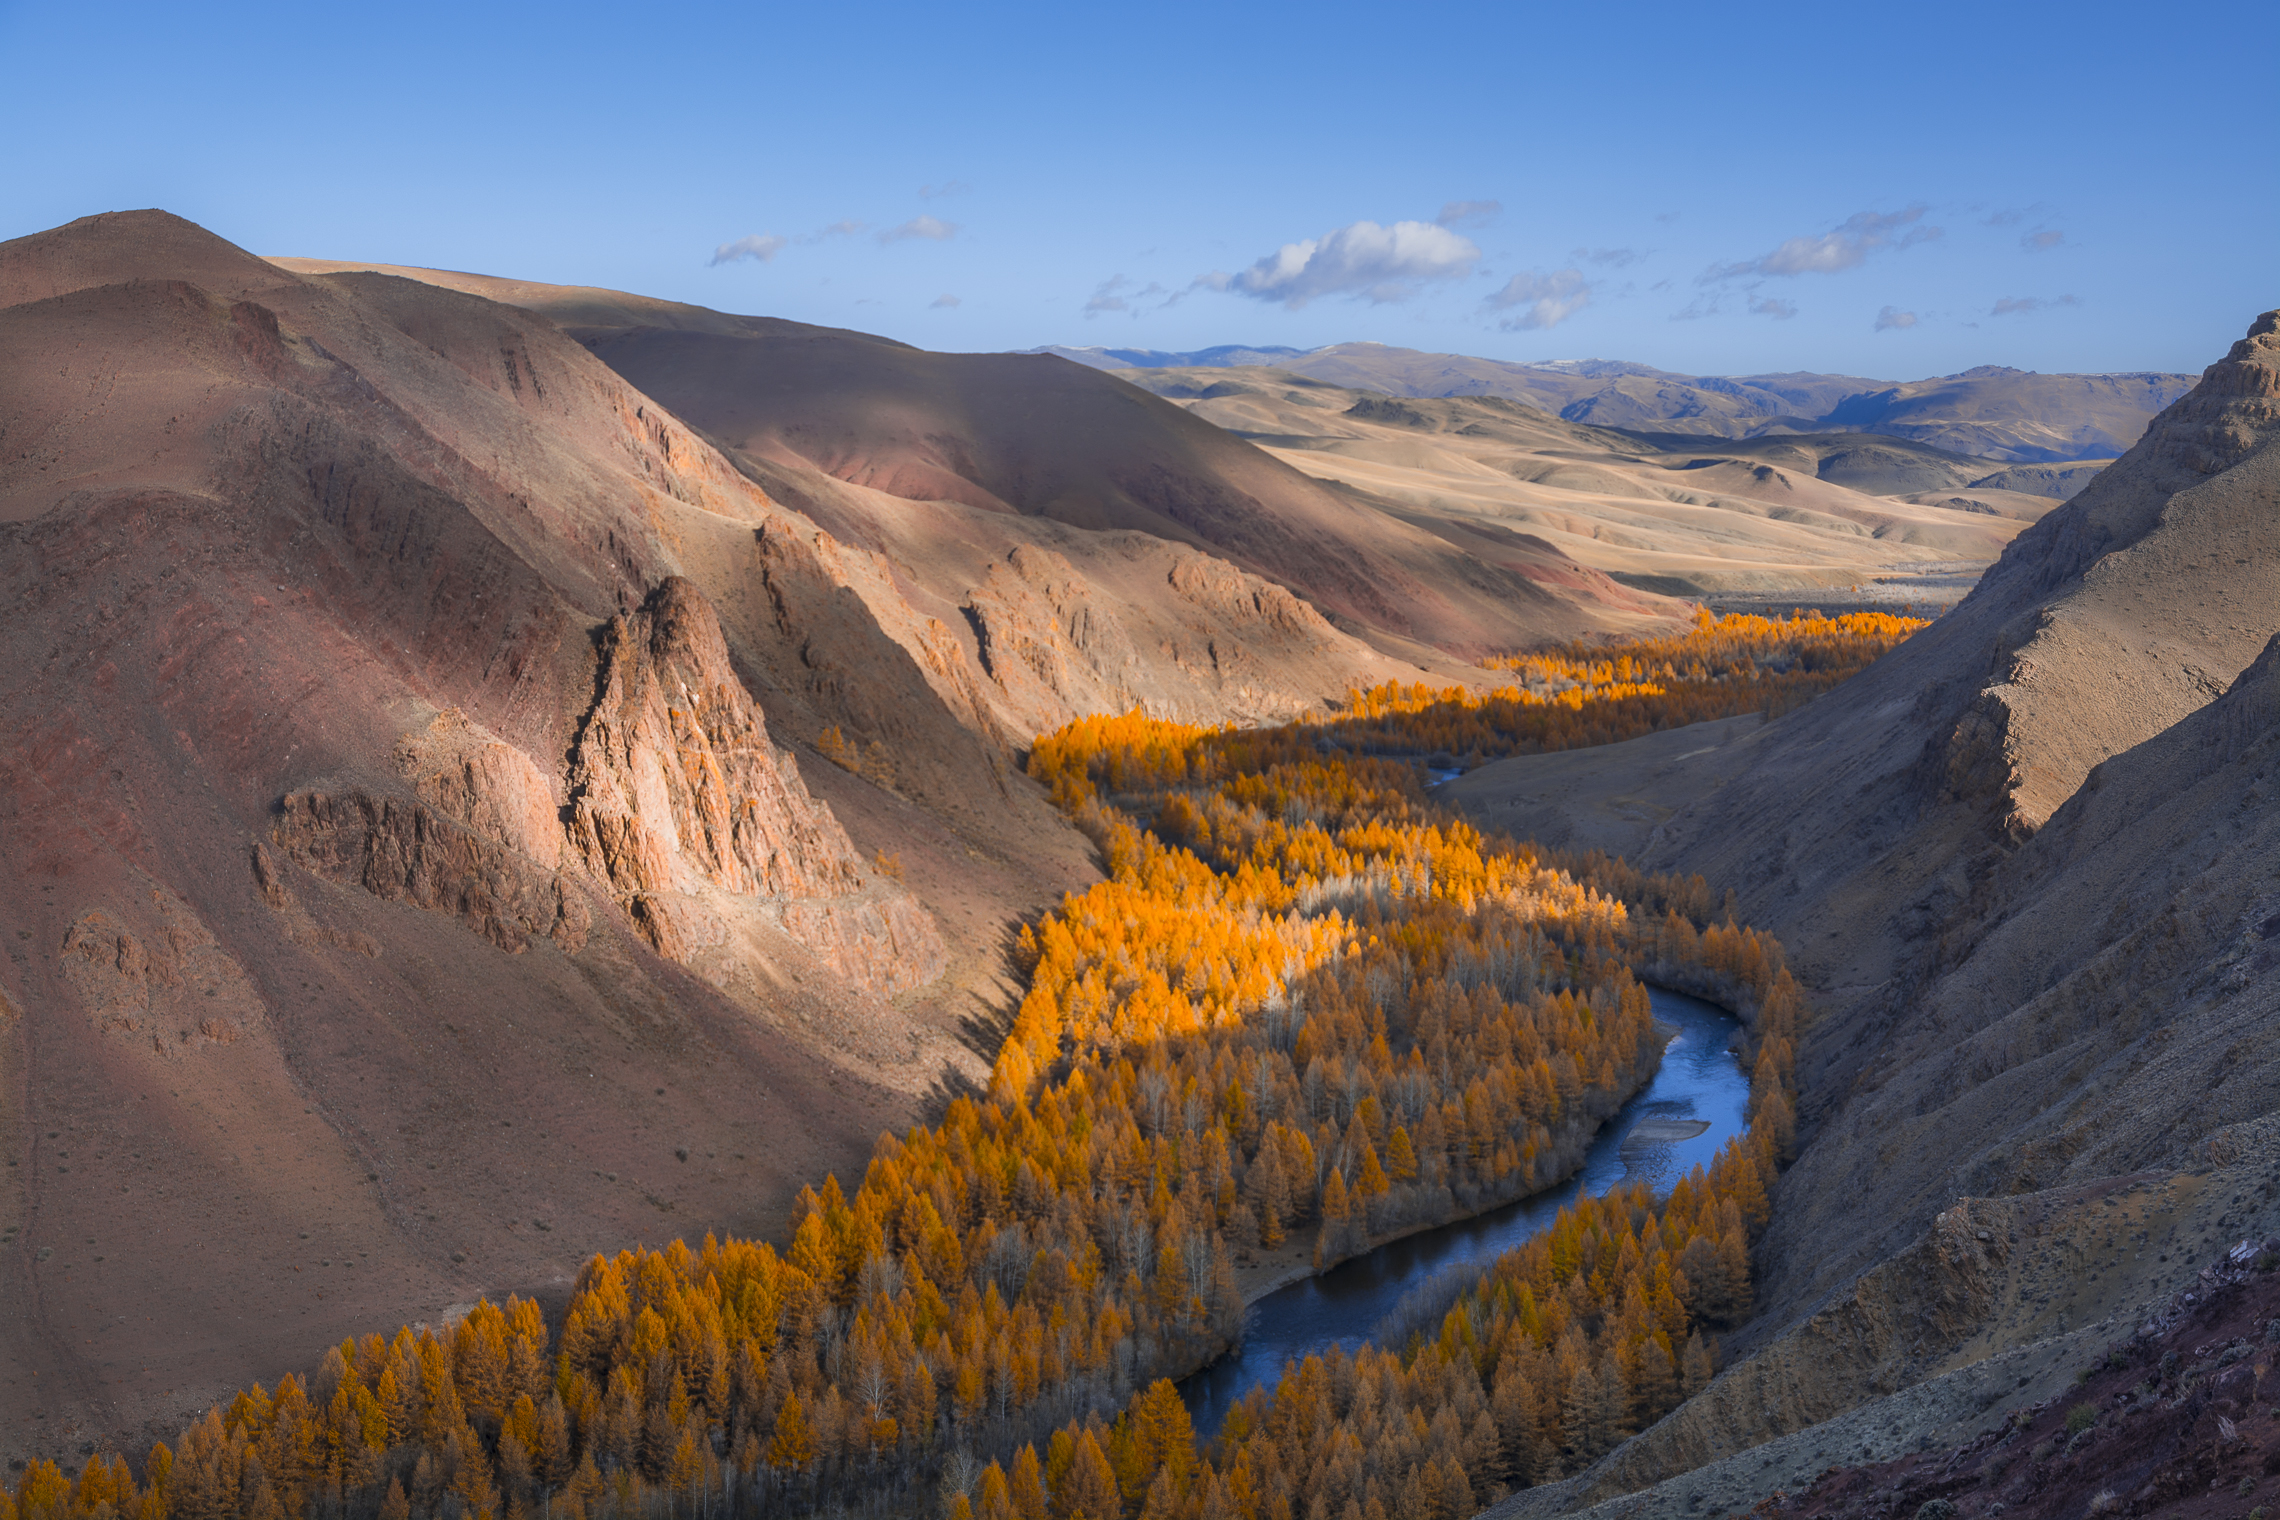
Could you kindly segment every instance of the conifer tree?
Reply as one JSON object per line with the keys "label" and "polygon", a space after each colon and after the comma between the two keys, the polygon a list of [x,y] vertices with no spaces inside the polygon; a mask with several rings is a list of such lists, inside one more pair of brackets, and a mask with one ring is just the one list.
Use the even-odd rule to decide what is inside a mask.
{"label": "conifer tree", "polygon": [[815,1442],[798,1394],[794,1392],[787,1395],[776,1420],[766,1459],[771,1467],[786,1471],[805,1471],[815,1458]]}
{"label": "conifer tree", "polygon": [[1025,1444],[1016,1456],[1009,1483],[1009,1495],[1016,1520],[1048,1520],[1048,1498],[1043,1471],[1034,1445]]}
{"label": "conifer tree", "polygon": [[1007,1478],[1001,1466],[993,1460],[984,1470],[978,1482],[974,1505],[975,1520],[1013,1520],[1014,1513]]}
{"label": "conifer tree", "polygon": [[1054,1520],[1122,1520],[1122,1503],[1115,1474],[1090,1428],[1075,1438],[1069,1472],[1053,1491]]}

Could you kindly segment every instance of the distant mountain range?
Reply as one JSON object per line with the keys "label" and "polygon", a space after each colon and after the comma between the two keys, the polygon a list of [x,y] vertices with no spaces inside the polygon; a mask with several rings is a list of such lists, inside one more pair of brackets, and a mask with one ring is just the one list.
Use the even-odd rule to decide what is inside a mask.
{"label": "distant mountain range", "polygon": [[1407,397],[1501,396],[1528,403],[1573,423],[1649,431],[1740,438],[1789,433],[1871,432],[1918,441],[1955,453],[2024,464],[2115,458],[2139,438],[2151,417],[2191,389],[2197,375],[2162,373],[2051,375],[1983,365],[1954,375],[1905,382],[1806,372],[1736,376],[1683,375],[1625,361],[1592,359],[1521,363],[1426,352],[1363,342],[1311,349],[1225,345],[1187,353],[1132,349],[1050,347],[1040,350],[1108,371],[1197,367],[1277,369],[1345,387]]}

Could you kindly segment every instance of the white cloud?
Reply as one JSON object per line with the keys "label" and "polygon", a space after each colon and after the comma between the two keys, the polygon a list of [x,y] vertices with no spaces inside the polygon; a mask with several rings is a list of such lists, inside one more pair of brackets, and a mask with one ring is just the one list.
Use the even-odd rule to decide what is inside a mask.
{"label": "white cloud", "polygon": [[1798,309],[1794,302],[1782,298],[1770,297],[1751,298],[1748,309],[1751,313],[1770,317],[1776,320],[1787,320],[1797,315]]}
{"label": "white cloud", "polygon": [[1989,315],[1994,316],[2029,313],[2056,307],[2076,306],[2082,304],[2076,296],[2069,294],[2047,299],[2034,297],[1997,299]]}
{"label": "white cloud", "polygon": [[1834,273],[1859,266],[1871,252],[1887,248],[1905,248],[1941,237],[1944,229],[1919,224],[1927,208],[1918,203],[1893,213],[1859,212],[1826,234],[1788,239],[1772,251],[1755,259],[1711,267],[1701,278],[1704,283],[1748,276],[1787,276],[1808,273]]}
{"label": "white cloud", "polygon": [[867,224],[855,219],[844,219],[812,232],[794,237],[771,234],[748,236],[719,246],[710,262],[714,265],[741,260],[770,262],[785,248],[797,245],[814,245],[833,237],[857,235],[867,230]]}
{"label": "white cloud", "polygon": [[1915,314],[1886,304],[1880,311],[1874,323],[1874,330],[1879,331],[1908,329],[1918,325],[1919,317]]}
{"label": "white cloud", "polygon": [[1577,269],[1570,268],[1543,275],[1524,273],[1513,276],[1502,289],[1487,298],[1487,305],[1496,310],[1522,309],[1498,324],[1505,331],[1547,329],[1557,325],[1590,303],[1592,288]]}
{"label": "white cloud", "polygon": [[769,262],[791,241],[787,238],[772,234],[746,236],[718,246],[710,262],[714,266],[742,260]]}
{"label": "white cloud", "polygon": [[958,308],[962,303],[960,298],[954,294],[944,293],[933,300],[930,304],[930,308],[937,309]]}
{"label": "white cloud", "polygon": [[1589,249],[1581,247],[1571,250],[1570,259],[1581,263],[1586,261],[1619,269],[1628,267],[1646,256],[1643,252],[1626,247]]}
{"label": "white cloud", "polygon": [[1407,220],[1387,226],[1363,220],[1316,238],[1288,244],[1237,274],[1214,273],[1198,277],[1196,285],[1278,303],[1295,310],[1325,296],[1349,296],[1384,304],[1414,296],[1424,283],[1462,277],[1478,262],[1481,253],[1471,240],[1435,224]]}
{"label": "white cloud", "polygon": [[921,198],[938,198],[959,195],[969,192],[973,187],[967,182],[955,179],[938,184],[927,184],[920,187],[918,193]]}
{"label": "white cloud", "polygon": [[878,240],[883,244],[914,239],[942,241],[954,237],[959,229],[958,224],[945,222],[925,213],[902,224],[878,233]]}
{"label": "white cloud", "polygon": [[2024,235],[2021,239],[2021,246],[2031,252],[2047,251],[2060,245],[2064,240],[2064,233],[2060,230],[2044,228]]}
{"label": "white cloud", "polygon": [[1445,204],[1434,220],[1438,226],[1451,228],[1484,226],[1502,212],[1501,201],[1489,199],[1452,201]]}
{"label": "white cloud", "polygon": [[1082,309],[1082,314],[1088,319],[1106,312],[1131,312],[1137,316],[1136,304],[1162,298],[1157,309],[1175,303],[1183,293],[1173,293],[1154,281],[1140,288],[1124,274],[1117,274],[1097,287]]}

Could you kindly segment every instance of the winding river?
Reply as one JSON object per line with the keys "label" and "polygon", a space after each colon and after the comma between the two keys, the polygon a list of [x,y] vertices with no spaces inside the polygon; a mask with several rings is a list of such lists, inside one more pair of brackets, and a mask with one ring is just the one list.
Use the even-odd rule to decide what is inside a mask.
{"label": "winding river", "polygon": [[[1649,989],[1656,1018],[1678,1030],[1653,1081],[1602,1128],[1578,1173],[1557,1187],[1480,1215],[1406,1237],[1269,1294],[1248,1308],[1242,1346],[1180,1385],[1199,1437],[1215,1434],[1227,1410],[1259,1382],[1274,1383],[1286,1361],[1325,1351],[1336,1342],[1358,1343],[1413,1290],[1448,1268],[1487,1261],[1546,1227],[1583,1189],[1599,1195],[1627,1177],[1649,1179],[1660,1193],[1697,1163],[1708,1164],[1728,1138],[1743,1131],[1748,1075],[1727,1047],[1738,1026],[1730,1015],[1707,1002],[1661,989]],[[1689,1139],[1627,1141],[1645,1120],[1707,1122],[1707,1129]]]}

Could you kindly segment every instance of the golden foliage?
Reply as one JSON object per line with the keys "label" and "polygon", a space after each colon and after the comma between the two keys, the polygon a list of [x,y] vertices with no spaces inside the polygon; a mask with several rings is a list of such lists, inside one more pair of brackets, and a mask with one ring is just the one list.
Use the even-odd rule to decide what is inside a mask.
{"label": "golden foliage", "polygon": [[[712,1238],[590,1261],[553,1336],[533,1303],[481,1304],[454,1328],[343,1342],[313,1379],[248,1390],[131,1469],[99,1455],[76,1480],[37,1462],[0,1502],[0,1520],[266,1520],[339,1513],[415,1520],[767,1514],[831,1496],[894,1496],[941,1475],[948,1513],[996,1517],[1469,1513],[1497,1487],[1571,1471],[1702,1384],[1715,1364],[1714,1330],[1748,1312],[1750,1245],[1794,1136],[1793,1065],[1802,1001],[1773,940],[1716,915],[1708,885],[1490,837],[1426,802],[1408,755],[1563,747],[1788,700],[1826,684],[1919,626],[1901,618],[1707,619],[1675,640],[1506,661],[1523,681],[1487,696],[1415,687],[1356,692],[1339,720],[1243,733],[1126,716],[1086,719],[1036,741],[1029,767],[1100,845],[1109,877],[1021,934],[1029,984],[984,1096],[957,1098],[938,1123],[881,1139],[852,1198],[833,1177],[802,1193],[784,1245]],[[1199,1450],[1171,1382],[1229,1346],[1242,1318],[1233,1255],[1311,1228],[1318,1264],[1547,1185],[1573,1168],[1594,1129],[1652,1072],[1659,1048],[1640,975],[1724,1001],[1748,1021],[1753,1079],[1749,1130],[1659,1204],[1636,1188],[1580,1202],[1446,1303],[1426,1306],[1406,1343],[1306,1361],[1238,1407],[1209,1451]],[[891,779],[891,766],[827,729],[818,746],[835,763]],[[951,1454],[980,1448],[1003,1458],[977,1470]]]}

